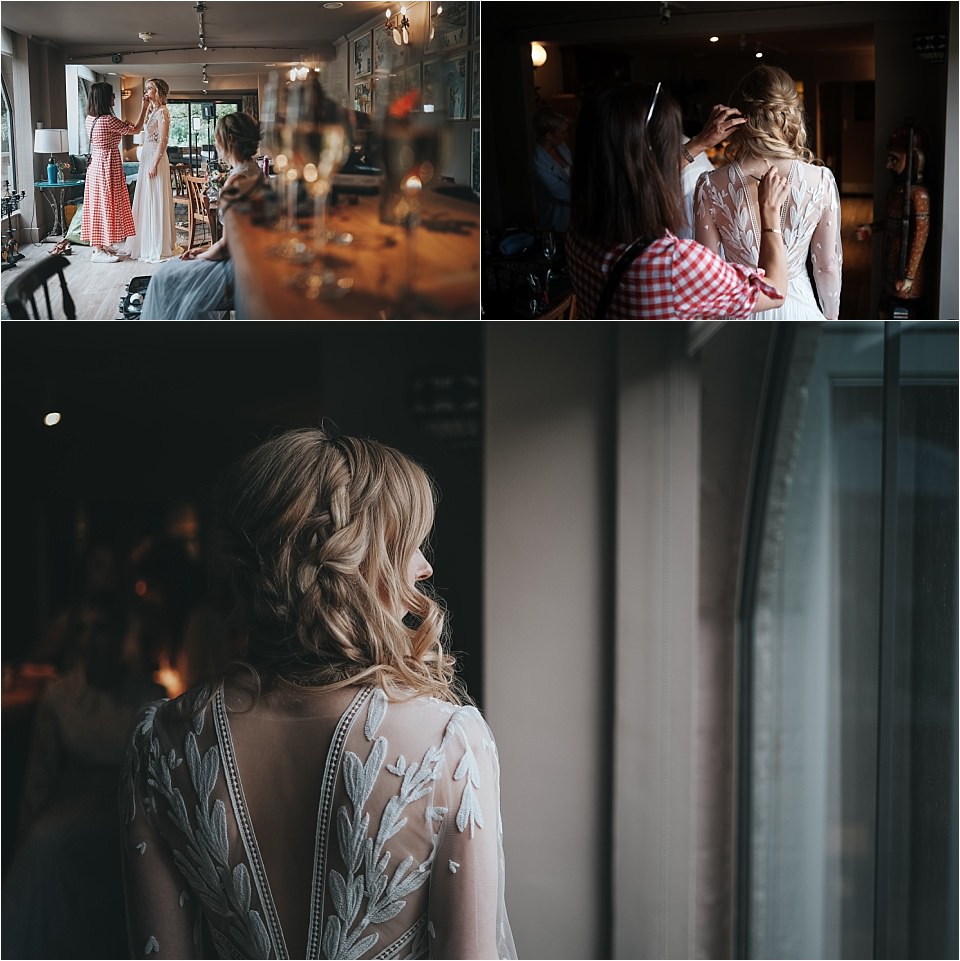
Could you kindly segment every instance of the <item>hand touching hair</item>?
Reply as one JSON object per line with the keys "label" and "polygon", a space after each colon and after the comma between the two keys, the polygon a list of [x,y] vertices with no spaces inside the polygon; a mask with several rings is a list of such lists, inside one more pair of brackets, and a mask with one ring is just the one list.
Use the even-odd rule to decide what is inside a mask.
{"label": "hand touching hair", "polygon": [[444,619],[442,609],[424,586],[407,583],[407,565],[431,532],[436,494],[424,470],[401,452],[371,440],[348,437],[332,438],[320,429],[300,429],[283,433],[251,451],[225,478],[220,487],[218,527],[220,566],[232,585],[238,614],[249,635],[249,660],[264,681],[282,680],[311,686],[338,687],[353,683],[378,683],[394,698],[432,694],[457,703],[461,700],[454,683],[454,660],[443,647]]}

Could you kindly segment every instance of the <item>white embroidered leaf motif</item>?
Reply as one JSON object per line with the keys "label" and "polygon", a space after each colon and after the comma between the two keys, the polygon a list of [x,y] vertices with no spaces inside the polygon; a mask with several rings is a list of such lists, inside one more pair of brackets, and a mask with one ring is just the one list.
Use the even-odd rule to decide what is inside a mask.
{"label": "white embroidered leaf motif", "polygon": [[398,776],[403,777],[406,771],[407,763],[404,756],[400,755],[397,761],[394,765],[388,765],[388,770],[392,773]]}
{"label": "white embroidered leaf motif", "polygon": [[154,953],[159,953],[159,944],[155,936],[150,936],[147,941],[144,948],[144,955],[147,956]]}
{"label": "white embroidered leaf motif", "polygon": [[448,865],[451,873],[456,874],[460,866],[460,864],[454,860],[450,860]]}
{"label": "white embroidered leaf motif", "polygon": [[371,741],[375,738],[381,724],[385,716],[387,708],[387,699],[386,694],[380,689],[374,691],[370,701],[364,731],[367,740]]}
{"label": "white embroidered leaf motif", "polygon": [[141,856],[144,855],[147,849],[147,842],[141,842],[135,846]]}

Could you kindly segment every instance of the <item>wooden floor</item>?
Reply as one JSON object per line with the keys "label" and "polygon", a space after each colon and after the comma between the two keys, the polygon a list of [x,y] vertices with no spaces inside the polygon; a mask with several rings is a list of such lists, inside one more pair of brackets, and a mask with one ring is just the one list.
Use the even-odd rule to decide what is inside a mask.
{"label": "wooden floor", "polygon": [[[123,259],[115,263],[91,263],[91,249],[85,246],[73,245],[65,278],[76,307],[77,320],[98,320],[103,321],[120,319],[119,306],[130,280],[135,277],[150,275],[163,265]],[[42,243],[22,247],[20,252],[25,256],[15,267],[4,270],[2,274],[2,287],[4,292],[8,283],[27,265],[40,258],[49,256],[54,244]],[[50,319],[64,319],[59,298],[59,287],[55,282],[51,288],[56,291],[53,307],[57,316]],[[4,305],[2,315],[3,319],[9,319]]]}

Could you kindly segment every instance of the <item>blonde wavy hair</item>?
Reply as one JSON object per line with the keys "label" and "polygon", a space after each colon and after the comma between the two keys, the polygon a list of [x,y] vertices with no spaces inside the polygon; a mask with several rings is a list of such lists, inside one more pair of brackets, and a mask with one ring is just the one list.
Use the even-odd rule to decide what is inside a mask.
{"label": "blonde wavy hair", "polygon": [[325,430],[308,428],[287,431],[254,448],[223,478],[218,493],[218,565],[233,590],[237,614],[248,635],[247,659],[265,685],[276,681],[332,689],[363,682],[380,686],[396,701],[423,694],[462,704],[464,696],[454,675],[455,659],[446,651],[444,610],[422,582],[412,587],[407,581],[408,564],[431,532],[437,495],[425,469],[401,452],[372,440],[330,435]]}
{"label": "blonde wavy hair", "polygon": [[740,82],[728,100],[728,105],[737,109],[746,119],[746,123],[738,126],[727,147],[727,157],[731,160],[744,160],[752,158],[771,158],[798,159],[808,162],[814,162],[814,154],[807,146],[807,132],[803,105],[794,81],[785,70],[763,64],[751,70]]}

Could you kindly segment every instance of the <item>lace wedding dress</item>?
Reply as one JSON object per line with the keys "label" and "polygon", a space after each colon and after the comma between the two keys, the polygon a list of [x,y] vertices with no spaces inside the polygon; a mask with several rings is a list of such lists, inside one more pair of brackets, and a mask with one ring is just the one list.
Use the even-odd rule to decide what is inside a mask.
{"label": "lace wedding dress", "polygon": [[505,906],[499,802],[499,764],[492,734],[479,712],[430,698],[390,703],[382,690],[367,685],[326,692],[281,685],[255,699],[236,682],[227,681],[207,699],[202,691],[148,706],[135,729],[122,788],[123,846],[132,957],[202,957],[197,940],[203,919],[220,958],[516,958]]}
{"label": "lace wedding dress", "polygon": [[[130,258],[149,263],[157,263],[176,256],[182,252],[176,241],[175,218],[169,162],[166,151],[169,136],[170,114],[167,106],[160,106],[151,113],[144,126],[139,172],[132,205],[136,234],[125,242],[124,251]],[[156,162],[156,175],[151,177],[150,172]]]}
{"label": "lace wedding dress", "polygon": [[[789,193],[782,212],[781,227],[787,256],[788,284],[785,301],[781,307],[751,315],[758,319],[808,320],[838,318],[840,302],[842,255],[840,227],[841,211],[835,179],[828,168],[793,160],[787,174]],[[726,260],[755,268],[759,260],[760,227],[755,180],[735,162],[699,177],[694,201],[695,239]],[[819,301],[815,297],[808,270],[809,262]]]}

